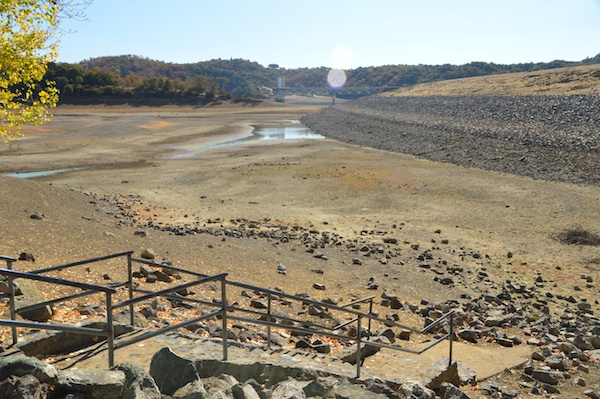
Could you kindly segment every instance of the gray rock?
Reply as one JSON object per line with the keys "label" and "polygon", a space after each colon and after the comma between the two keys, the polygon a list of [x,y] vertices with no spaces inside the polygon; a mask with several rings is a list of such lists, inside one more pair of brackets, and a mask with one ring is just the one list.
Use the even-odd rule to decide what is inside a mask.
{"label": "gray rock", "polygon": [[[361,361],[366,358],[375,354],[380,351],[379,347],[372,345],[367,344],[362,346],[360,350],[360,355]],[[347,362],[351,364],[356,364],[356,360],[357,350],[352,351],[341,358],[342,361]]]}
{"label": "gray rock", "polygon": [[252,299],[249,305],[257,309],[267,309],[268,307],[268,305],[266,301],[265,300],[257,299]]}
{"label": "gray rock", "polygon": [[296,380],[291,378],[281,382],[274,387],[271,398],[274,399],[305,399],[306,395]]}
{"label": "gray rock", "polygon": [[122,394],[120,399],[160,399],[161,395],[160,391],[153,378],[142,367],[135,365],[126,363],[123,363],[116,366],[112,369],[122,371],[125,375],[125,382]]}
{"label": "gray rock", "polygon": [[586,386],[586,380],[579,376],[575,378],[574,377],[573,384],[574,384],[578,386]]}
{"label": "gray rock", "polygon": [[139,269],[139,271],[141,275],[146,277],[151,274],[154,274],[154,268],[150,267],[152,266],[145,265],[141,265]]}
{"label": "gray rock", "polygon": [[594,348],[595,349],[600,349],[600,335],[595,335],[591,337],[590,337],[589,341],[590,343]]}
{"label": "gray rock", "polygon": [[476,343],[478,338],[479,339],[481,335],[481,331],[472,329],[464,329],[459,331],[458,330],[457,336],[458,334],[458,337],[465,340],[469,342]]}
{"label": "gray rock", "polygon": [[567,369],[567,362],[565,358],[563,356],[559,355],[552,355],[545,358],[544,361],[550,368],[563,371]]}
{"label": "gray rock", "polygon": [[21,294],[15,297],[15,304],[18,314],[22,317],[29,320],[43,322],[48,320],[52,317],[53,313],[52,309],[48,306],[39,307],[34,309],[26,310],[22,310],[20,309],[45,301],[37,288],[36,284],[31,280],[18,278],[13,281]]}
{"label": "gray rock", "polygon": [[585,354],[591,359],[598,361],[600,361],[600,349],[598,349],[594,350],[586,351]]}
{"label": "gray rock", "polygon": [[232,392],[235,399],[261,399],[259,395],[253,386],[249,384],[237,384],[232,387]]}
{"label": "gray rock", "polygon": [[557,385],[559,381],[562,377],[562,373],[537,369],[533,369],[531,377],[540,382],[552,385]]}
{"label": "gray rock", "polygon": [[232,387],[240,383],[236,379],[230,380],[228,375],[221,374],[219,377],[211,377],[203,379],[205,389],[209,397],[214,397],[233,398]]}
{"label": "gray rock", "polygon": [[514,345],[514,341],[510,339],[497,337],[496,340],[497,343],[502,346],[507,347],[513,347]]}
{"label": "gray rock", "polygon": [[154,250],[150,248],[146,248],[148,249],[145,249],[141,252],[140,257],[143,259],[153,260],[156,258],[156,254]]}
{"label": "gray rock", "polygon": [[163,271],[161,270],[155,270],[154,273],[157,279],[157,281],[167,282],[168,283],[172,283],[175,279],[173,276],[169,275]]}
{"label": "gray rock", "polygon": [[278,266],[277,271],[279,274],[286,275],[287,273],[287,269],[285,265],[281,263]]}
{"label": "gray rock", "polygon": [[19,256],[18,260],[25,261],[35,262],[35,259],[34,255],[28,252],[22,252]]}
{"label": "gray rock", "polygon": [[426,387],[432,390],[438,390],[443,382],[447,382],[459,387],[461,383],[458,371],[458,363],[454,361],[448,366],[448,359],[441,359],[434,364],[431,368],[422,373],[419,379]]}
{"label": "gray rock", "polygon": [[584,351],[589,350],[593,350],[594,348],[587,338],[580,334],[578,334],[573,341],[573,344],[579,349]]}
{"label": "gray rock", "polygon": [[174,399],[204,399],[206,396],[206,391],[203,382],[199,379],[191,382],[176,390],[172,395]]}
{"label": "gray rock", "polygon": [[502,314],[492,314],[487,317],[486,317],[484,322],[485,326],[490,327],[497,327],[501,326],[505,323],[506,323],[509,318],[506,315]]}
{"label": "gray rock", "polygon": [[387,328],[379,333],[378,335],[386,337],[390,343],[394,343],[396,338],[396,336],[394,332],[391,328]]}
{"label": "gray rock", "polygon": [[171,395],[180,388],[191,382],[198,380],[199,377],[193,362],[179,357],[168,348],[164,348],[154,354],[151,360],[149,373],[155,381],[161,393]]}
{"label": "gray rock", "polygon": [[334,387],[334,394],[336,399],[379,399],[388,398],[386,394],[372,392],[363,385],[352,384],[347,381],[342,381],[340,384]]}
{"label": "gray rock", "polygon": [[440,386],[438,393],[441,399],[469,399],[469,397],[459,389],[459,388],[452,384],[447,382],[443,382]]}
{"label": "gray rock", "polygon": [[126,379],[125,375],[122,371],[114,370],[109,371],[97,370],[72,370],[60,372],[55,382],[55,391],[65,393],[82,393],[86,399],[119,399],[124,388]]}
{"label": "gray rock", "polygon": [[0,383],[0,398],[7,399],[43,399],[47,397],[51,387],[47,384],[43,384],[32,375],[26,375],[24,376],[11,376]]}
{"label": "gray rock", "polygon": [[400,386],[399,393],[406,398],[415,399],[435,399],[435,392],[423,385],[419,382],[413,381],[406,381]]}
{"label": "gray rock", "polygon": [[31,375],[33,376],[42,383],[50,383],[54,381],[58,375],[58,372],[54,366],[45,363],[35,358],[18,355],[11,355],[13,356],[1,357],[0,360],[0,381],[2,381],[10,376],[14,376],[21,377],[27,375]]}
{"label": "gray rock", "polygon": [[50,306],[45,306],[27,309],[27,307],[36,305],[45,300],[41,298],[34,298],[23,296],[16,296],[15,301],[16,313],[25,319],[33,321],[42,322],[48,321],[53,315],[53,312]]}
{"label": "gray rock", "polygon": [[334,387],[338,385],[339,381],[333,377],[322,377],[311,381],[302,388],[304,392],[307,397],[314,397],[318,396],[323,398],[332,396],[333,391]]}

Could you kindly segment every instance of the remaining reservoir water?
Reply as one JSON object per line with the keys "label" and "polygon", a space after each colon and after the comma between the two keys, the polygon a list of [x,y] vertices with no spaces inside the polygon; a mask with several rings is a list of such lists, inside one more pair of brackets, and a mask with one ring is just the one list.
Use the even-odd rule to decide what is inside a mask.
{"label": "remaining reservoir water", "polygon": [[252,131],[252,135],[244,138],[216,143],[204,143],[193,145],[182,146],[175,149],[186,151],[178,154],[172,154],[167,157],[169,159],[178,159],[191,157],[195,152],[234,146],[257,141],[280,140],[307,139],[322,139],[326,137],[315,133],[307,127],[298,125],[294,126],[257,127]]}
{"label": "remaining reservoir water", "polygon": [[70,171],[77,170],[80,168],[72,168],[70,169],[58,169],[42,171],[37,171],[17,173],[8,173],[2,175],[4,176],[22,178],[30,178],[41,177],[50,175]]}
{"label": "remaining reservoir water", "polygon": [[317,134],[305,126],[281,126],[279,127],[259,127],[254,129],[251,136],[240,139],[234,140],[204,146],[200,147],[203,149],[212,148],[219,148],[233,146],[250,142],[255,141],[280,140],[303,139],[320,139],[325,138],[324,136]]}

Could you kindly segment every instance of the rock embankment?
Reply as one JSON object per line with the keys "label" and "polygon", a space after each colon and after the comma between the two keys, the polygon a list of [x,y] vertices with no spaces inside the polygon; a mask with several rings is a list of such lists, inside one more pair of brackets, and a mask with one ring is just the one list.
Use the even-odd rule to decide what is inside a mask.
{"label": "rock embankment", "polygon": [[448,96],[426,97],[368,97],[338,106],[327,108],[318,113],[304,116],[302,122],[316,132],[335,139],[359,145],[409,154],[432,160],[526,176],[540,179],[600,186],[600,112],[600,95],[573,95],[569,96]]}

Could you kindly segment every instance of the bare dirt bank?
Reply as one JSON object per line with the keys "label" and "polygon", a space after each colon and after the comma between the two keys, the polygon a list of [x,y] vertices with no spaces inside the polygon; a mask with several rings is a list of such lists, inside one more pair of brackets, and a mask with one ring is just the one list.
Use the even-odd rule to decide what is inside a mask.
{"label": "bare dirt bank", "polygon": [[[547,181],[420,159],[413,156],[326,139],[244,144],[240,146],[199,151],[178,159],[180,145],[221,142],[246,134],[250,125],[293,124],[305,114],[319,111],[317,107],[274,104],[241,107],[136,109],[106,108],[60,108],[51,124],[28,131],[26,138],[0,149],[0,172],[27,171],[74,167],[79,169],[30,181],[0,176],[0,253],[14,257],[25,251],[35,255],[35,265],[21,261],[14,266],[19,269],[48,266],[124,250],[154,249],[160,258],[169,258],[174,265],[208,273],[229,272],[230,278],[295,293],[307,292],[317,299],[338,295],[348,300],[373,294],[379,298],[384,291],[397,293],[401,300],[413,303],[451,301],[467,306],[488,293],[499,293],[509,281],[532,288],[533,296],[547,302],[552,317],[559,317],[569,305],[555,295],[571,295],[579,302],[586,301],[596,313],[600,269],[592,260],[599,256],[595,247],[561,245],[553,235],[576,224],[592,231],[600,231],[600,187]],[[539,313],[532,298],[520,300],[520,318]],[[421,327],[422,320],[417,314],[401,311],[402,322]],[[94,270],[83,278],[95,282],[114,270]],[[393,311],[377,304],[376,311],[385,317]],[[276,272],[279,264],[286,265],[287,275]],[[454,284],[442,285],[441,277],[450,277]],[[323,284],[327,290],[315,290],[313,283]],[[43,215],[42,220],[29,218],[35,212]],[[61,277],[79,278],[83,276],[65,273]],[[588,284],[581,276],[590,276],[593,282]],[[142,229],[148,236],[134,234]],[[555,299],[544,297],[550,291]]]}

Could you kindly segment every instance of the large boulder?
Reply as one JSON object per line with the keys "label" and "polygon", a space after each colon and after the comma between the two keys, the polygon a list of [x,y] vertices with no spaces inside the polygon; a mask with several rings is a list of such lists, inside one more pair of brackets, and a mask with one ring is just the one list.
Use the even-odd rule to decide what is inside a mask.
{"label": "large boulder", "polygon": [[200,379],[193,362],[182,358],[178,356],[169,349],[165,347],[153,355],[151,360],[149,373],[156,383],[161,393],[168,395],[172,395],[180,388],[192,382]]}
{"label": "large boulder", "polygon": [[11,376],[21,377],[28,375],[32,375],[38,380],[43,383],[51,383],[58,377],[58,372],[54,366],[45,363],[35,358],[18,355],[14,355],[0,358],[0,382]]}
{"label": "large boulder", "polygon": [[420,377],[420,379],[426,387],[432,390],[436,390],[440,388],[442,383],[447,382],[460,387],[460,378],[458,372],[458,366],[457,362],[453,362],[449,365],[447,359],[442,359],[437,362],[429,369],[424,372]]}
{"label": "large boulder", "polygon": [[20,278],[13,280],[18,287],[19,295],[15,296],[15,306],[17,314],[18,314],[25,319],[34,321],[43,322],[47,321],[52,317],[53,313],[52,309],[48,305],[31,309],[24,309],[28,307],[45,301],[34,282],[27,279]]}
{"label": "large boulder", "polygon": [[55,383],[55,391],[63,395],[80,393],[87,399],[120,399],[122,393],[125,385],[126,378],[124,372],[117,370],[104,371],[102,370],[69,370],[60,372]]}

